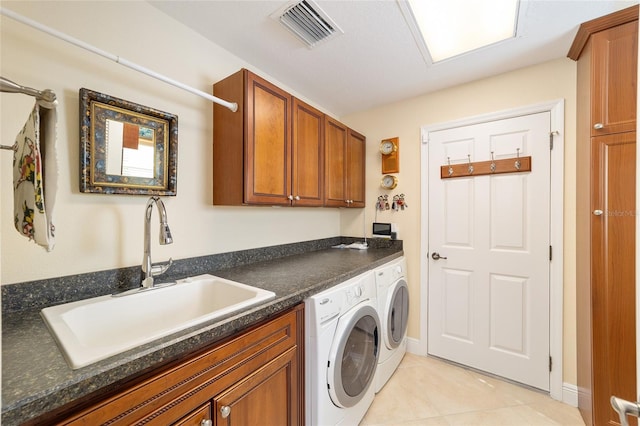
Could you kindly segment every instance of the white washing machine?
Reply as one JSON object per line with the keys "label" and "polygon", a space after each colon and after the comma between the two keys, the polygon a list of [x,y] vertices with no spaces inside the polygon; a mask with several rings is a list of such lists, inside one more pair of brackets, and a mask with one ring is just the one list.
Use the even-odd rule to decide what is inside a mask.
{"label": "white washing machine", "polygon": [[365,415],[375,396],[374,383],[381,343],[381,326],[377,311],[376,288],[373,270],[311,297],[305,300],[306,333],[305,337],[306,399],[306,424],[312,426],[357,425]]}
{"label": "white washing machine", "polygon": [[374,271],[377,289],[378,311],[381,319],[382,335],[382,341],[375,381],[375,393],[379,392],[396,370],[406,352],[407,344],[407,328],[409,305],[409,293],[406,278],[406,260],[404,256],[382,266]]}

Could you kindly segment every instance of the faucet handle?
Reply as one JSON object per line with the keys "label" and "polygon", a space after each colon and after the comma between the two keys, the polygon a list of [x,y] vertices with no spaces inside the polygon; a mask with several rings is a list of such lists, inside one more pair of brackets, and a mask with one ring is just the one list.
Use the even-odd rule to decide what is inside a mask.
{"label": "faucet handle", "polygon": [[172,264],[173,262],[172,258],[170,258],[168,262],[152,264],[150,273],[149,275],[153,277],[162,274],[167,271]]}

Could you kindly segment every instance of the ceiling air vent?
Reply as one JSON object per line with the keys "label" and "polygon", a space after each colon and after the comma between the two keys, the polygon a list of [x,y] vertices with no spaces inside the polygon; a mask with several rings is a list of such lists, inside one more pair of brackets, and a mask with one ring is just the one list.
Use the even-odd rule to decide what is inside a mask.
{"label": "ceiling air vent", "polygon": [[323,42],[337,35],[343,34],[343,32],[327,14],[315,3],[311,0],[303,0],[288,4],[270,16],[280,22],[310,48],[315,47],[318,43]]}

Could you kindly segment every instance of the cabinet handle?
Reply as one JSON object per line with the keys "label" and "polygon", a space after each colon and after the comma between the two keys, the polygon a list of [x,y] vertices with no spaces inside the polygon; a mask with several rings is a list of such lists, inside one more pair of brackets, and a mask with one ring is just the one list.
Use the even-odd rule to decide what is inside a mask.
{"label": "cabinet handle", "polygon": [[291,195],[290,195],[286,198],[291,201],[293,200],[293,196]]}
{"label": "cabinet handle", "polygon": [[593,214],[597,216],[601,216],[603,213],[603,211],[599,209],[597,209],[593,211]]}
{"label": "cabinet handle", "polygon": [[297,195],[293,198],[297,201],[301,200],[300,199],[300,196]]}
{"label": "cabinet handle", "polygon": [[227,406],[222,406],[220,410],[222,417],[222,418],[226,418],[230,415],[231,411],[231,407]]}
{"label": "cabinet handle", "polygon": [[213,426],[213,421],[209,419],[203,419],[201,422],[201,426]]}
{"label": "cabinet handle", "polygon": [[603,123],[595,123],[593,127],[594,127],[594,129],[598,130],[604,128],[604,127]]}

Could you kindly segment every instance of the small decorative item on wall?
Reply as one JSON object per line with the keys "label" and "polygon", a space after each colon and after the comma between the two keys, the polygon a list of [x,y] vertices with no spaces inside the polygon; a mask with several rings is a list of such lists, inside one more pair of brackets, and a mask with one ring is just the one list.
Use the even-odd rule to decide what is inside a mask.
{"label": "small decorative item on wall", "polygon": [[178,119],[176,115],[157,110],[83,88],[80,91],[80,191],[94,193],[148,195],[177,195],[177,163]]}
{"label": "small decorative item on wall", "polygon": [[381,181],[381,187],[385,189],[394,189],[397,185],[398,184],[398,180],[396,176],[390,175],[384,175]]}
{"label": "small decorative item on wall", "polygon": [[395,173],[399,173],[399,138],[397,137],[386,139],[381,141],[380,145],[380,149],[382,161],[382,174]]}

